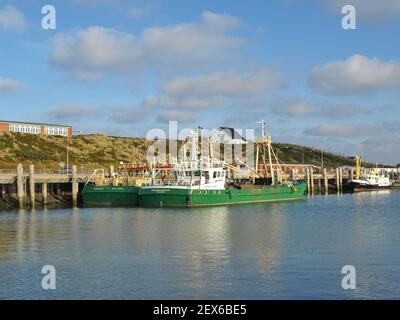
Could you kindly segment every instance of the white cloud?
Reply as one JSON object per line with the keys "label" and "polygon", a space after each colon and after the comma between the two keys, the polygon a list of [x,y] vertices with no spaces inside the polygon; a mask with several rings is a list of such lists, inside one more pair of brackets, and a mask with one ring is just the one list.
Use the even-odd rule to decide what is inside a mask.
{"label": "white cloud", "polygon": [[168,80],[162,86],[159,96],[150,96],[145,99],[142,105],[143,108],[154,109],[184,110],[200,110],[210,108],[220,108],[245,105],[245,107],[257,107],[266,105],[260,103],[262,97],[273,88],[283,83],[283,77],[278,71],[264,67],[243,73],[233,72],[207,74],[188,78],[179,77]]}
{"label": "white cloud", "polygon": [[2,78],[0,76],[0,94],[14,91],[18,90],[21,86],[21,84],[17,81],[12,79]]}
{"label": "white cloud", "polygon": [[309,77],[309,84],[316,90],[324,93],[333,94],[372,94],[382,90],[400,88],[400,63],[395,61],[383,62],[376,58],[370,59],[361,55],[354,55],[344,61],[336,61],[330,62],[312,70]]}
{"label": "white cloud", "polygon": [[85,6],[103,6],[101,5],[108,6],[115,6],[115,7],[120,5],[120,1],[118,0],[73,0],[74,3],[78,5]]}
{"label": "white cloud", "polygon": [[149,96],[144,100],[143,107],[150,109],[150,108],[173,109],[203,109],[217,106],[222,104],[222,99],[215,97],[186,97],[186,98],[170,96],[162,94],[159,96]]}
{"label": "white cloud", "polygon": [[109,118],[112,122],[119,124],[125,124],[140,123],[151,115],[150,110],[140,108],[120,107],[116,107],[111,109],[111,114]]}
{"label": "white cloud", "polygon": [[122,71],[137,66],[142,58],[142,54],[138,45],[132,35],[101,27],[91,27],[84,30],[76,31],[57,35],[51,40],[54,47],[51,58],[52,63],[58,66],[71,70],[74,75],[80,79],[87,80],[91,80],[96,79],[101,71],[117,70]]}
{"label": "white cloud", "polygon": [[368,157],[367,160],[372,161],[383,163],[392,164],[394,165],[400,163],[400,157],[398,151],[398,144],[400,139],[400,135],[386,134],[384,135],[375,135],[369,137],[361,142],[362,152]]}
{"label": "white cloud", "polygon": [[328,136],[335,137],[348,138],[352,137],[357,138],[364,136],[369,136],[375,134],[379,131],[375,126],[367,125],[349,124],[329,123],[327,124],[323,124],[319,126],[307,128],[304,131],[305,134],[313,136]]}
{"label": "white cloud", "polygon": [[323,4],[340,15],[341,9],[344,5],[352,5],[356,8],[357,16],[364,20],[368,22],[372,21],[373,22],[381,21],[388,18],[393,18],[400,15],[400,1],[396,0],[386,0],[382,1],[372,0],[321,0]]}
{"label": "white cloud", "polygon": [[26,25],[25,17],[24,17],[23,13],[22,13],[12,6],[6,6],[4,9],[0,10],[0,30],[4,30],[6,31],[10,30],[12,31],[21,32],[25,29]]}
{"label": "white cloud", "polygon": [[270,102],[272,112],[276,114],[282,115],[286,117],[299,117],[310,116],[314,115],[318,110],[316,104],[312,102],[302,98],[292,97],[275,97],[271,103]]}
{"label": "white cloud", "polygon": [[358,106],[351,104],[343,104],[324,101],[316,101],[302,97],[290,96],[285,96],[281,97],[274,97],[269,104],[273,113],[287,117],[320,117],[335,118],[337,119],[350,117],[364,112],[363,109]]}
{"label": "white cloud", "polygon": [[141,18],[147,15],[148,15],[156,9],[158,8],[159,4],[157,3],[148,3],[141,6],[137,5],[129,5],[125,10],[129,16],[136,19]]}
{"label": "white cloud", "polygon": [[48,112],[47,114],[50,119],[59,120],[80,120],[84,118],[93,117],[97,116],[99,114],[99,110],[96,109],[91,107],[83,106],[61,106],[53,109]]}
{"label": "white cloud", "polygon": [[57,35],[52,39],[53,51],[51,55],[51,62],[55,65],[68,70],[80,79],[89,80],[97,79],[102,72],[109,71],[129,72],[146,68],[154,68],[171,70],[193,70],[221,64],[230,59],[233,52],[244,44],[244,39],[228,34],[239,26],[240,21],[235,17],[223,14],[217,14],[205,11],[202,15],[201,21],[196,23],[185,23],[164,27],[157,27],[145,29],[141,35],[137,37],[131,34],[111,29],[96,26]]}
{"label": "white cloud", "polygon": [[170,111],[164,112],[159,115],[158,120],[163,122],[172,121],[177,121],[183,123],[193,123],[196,119],[196,115],[194,112],[178,110],[172,110]]}
{"label": "white cloud", "polygon": [[283,76],[278,71],[264,67],[250,72],[242,73],[236,73],[232,72],[224,73],[217,73],[202,75],[192,78],[177,78],[167,82],[163,87],[163,91],[170,96],[193,96],[197,97],[210,96],[228,96],[232,97],[239,96],[245,96],[261,94],[274,87],[280,85],[284,82]]}

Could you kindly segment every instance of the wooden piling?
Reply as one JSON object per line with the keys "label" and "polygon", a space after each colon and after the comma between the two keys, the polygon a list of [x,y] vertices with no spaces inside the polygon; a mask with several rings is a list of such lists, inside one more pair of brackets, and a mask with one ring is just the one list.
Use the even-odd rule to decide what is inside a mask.
{"label": "wooden piling", "polygon": [[328,191],[328,183],[327,170],[328,169],[324,168],[323,174],[324,178],[323,176],[324,180],[324,190],[327,195]]}
{"label": "wooden piling", "polygon": [[339,168],[336,168],[336,178],[335,176],[336,182],[336,186],[337,192],[340,192],[340,175]]}
{"label": "wooden piling", "polygon": [[310,178],[311,188],[311,192],[313,195],[315,190],[314,187],[314,175],[313,168],[310,168]]}
{"label": "wooden piling", "polygon": [[307,190],[309,196],[310,194],[310,186],[311,188],[310,183],[310,172],[309,168],[306,169],[307,183]]}
{"label": "wooden piling", "polygon": [[24,191],[23,174],[23,169],[22,164],[18,164],[17,167],[17,193],[19,208],[24,208],[25,206],[25,195]]}
{"label": "wooden piling", "polygon": [[322,185],[322,180],[319,176],[318,181],[318,193],[321,193]]}
{"label": "wooden piling", "polygon": [[35,175],[34,166],[32,163],[29,167],[29,187],[30,203],[32,208],[36,207],[35,206]]}
{"label": "wooden piling", "polygon": [[5,185],[3,183],[1,186],[1,195],[2,199],[5,199],[6,191]]}
{"label": "wooden piling", "polygon": [[46,182],[42,184],[42,193],[43,201],[43,205],[46,205],[48,202],[48,185]]}
{"label": "wooden piling", "polygon": [[72,168],[72,199],[73,207],[75,207],[77,206],[78,188],[77,170],[76,165],[73,165]]}

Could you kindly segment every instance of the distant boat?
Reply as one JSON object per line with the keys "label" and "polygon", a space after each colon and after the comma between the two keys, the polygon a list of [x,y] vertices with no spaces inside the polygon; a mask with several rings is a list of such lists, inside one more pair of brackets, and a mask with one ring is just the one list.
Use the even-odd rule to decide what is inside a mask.
{"label": "distant boat", "polygon": [[351,180],[349,183],[349,188],[354,192],[374,190],[388,189],[393,185],[389,178],[380,173],[378,169],[373,169],[367,173],[361,174],[361,158],[356,156],[356,178]]}
{"label": "distant boat", "polygon": [[361,179],[354,179],[351,181],[351,185],[352,185],[355,192],[359,191],[370,190],[374,190],[387,189],[391,187],[392,185],[389,178],[379,174],[374,173],[370,173],[366,175]]}

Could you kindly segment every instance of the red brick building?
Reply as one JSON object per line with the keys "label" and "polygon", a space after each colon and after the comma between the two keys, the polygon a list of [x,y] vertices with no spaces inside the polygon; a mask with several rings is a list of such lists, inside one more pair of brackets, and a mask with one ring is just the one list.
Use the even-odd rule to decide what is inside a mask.
{"label": "red brick building", "polygon": [[54,124],[40,123],[13,121],[0,120],[0,132],[16,132],[30,134],[38,134],[59,136],[63,136],[68,137],[72,136],[72,127],[70,126]]}

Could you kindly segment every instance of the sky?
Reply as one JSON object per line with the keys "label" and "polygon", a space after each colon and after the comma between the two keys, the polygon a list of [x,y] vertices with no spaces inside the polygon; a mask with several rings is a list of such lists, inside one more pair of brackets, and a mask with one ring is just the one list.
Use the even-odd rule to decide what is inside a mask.
{"label": "sky", "polygon": [[[56,29],[42,29],[42,1],[28,0],[0,1],[0,119],[58,123],[72,125],[77,132],[144,137],[151,128],[168,128],[168,121],[178,121],[179,128],[228,126],[240,129],[258,128],[257,121],[264,119],[275,142],[296,143],[350,156],[363,155],[367,160],[392,164],[400,163],[399,139],[400,135],[400,0],[247,0],[130,0],[90,0],[48,1],[56,10]],[[356,10],[356,29],[342,29],[342,6],[352,4]]]}

